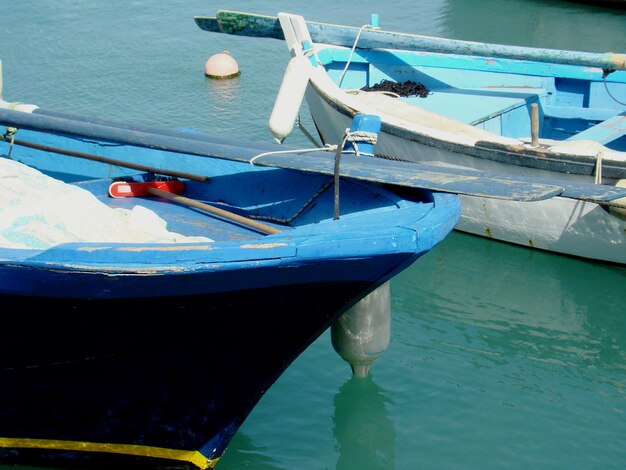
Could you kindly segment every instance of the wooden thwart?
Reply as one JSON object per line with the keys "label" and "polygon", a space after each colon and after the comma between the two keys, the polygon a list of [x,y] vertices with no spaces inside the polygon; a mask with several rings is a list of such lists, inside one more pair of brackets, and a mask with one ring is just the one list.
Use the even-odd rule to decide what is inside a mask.
{"label": "wooden thwart", "polygon": [[624,111],[581,132],[566,140],[590,140],[605,144],[615,140],[626,134],[626,111]]}

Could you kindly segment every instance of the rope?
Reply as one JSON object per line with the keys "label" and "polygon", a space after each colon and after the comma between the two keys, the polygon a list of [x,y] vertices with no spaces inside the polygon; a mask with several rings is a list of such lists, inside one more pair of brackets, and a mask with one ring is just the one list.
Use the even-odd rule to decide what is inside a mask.
{"label": "rope", "polygon": [[331,182],[329,181],[322,185],[322,186],[309,200],[305,202],[303,206],[291,216],[287,219],[283,219],[275,217],[267,216],[253,215],[249,215],[249,218],[261,220],[265,220],[282,224],[286,225],[290,223],[295,219],[320,195],[327,189],[331,186]]}
{"label": "rope", "polygon": [[613,96],[611,92],[609,91],[606,79],[606,75],[603,76],[603,81],[605,89],[607,93],[613,100],[622,105],[626,105],[626,103],[618,100],[617,98]]}
{"label": "rope", "polygon": [[[351,132],[349,128],[345,128],[344,136],[340,145],[334,146],[327,144],[322,148],[294,149],[295,150],[273,151],[265,152],[257,155],[250,159],[250,164],[254,165],[256,160],[261,157],[274,154],[288,154],[329,150],[335,150],[334,178],[334,220],[339,219],[339,179],[340,157],[346,142],[351,142],[354,148],[354,151],[358,157],[360,154],[357,141],[366,142],[372,144],[376,144],[378,135],[375,133],[363,131],[357,131]],[[302,209],[288,220],[291,221],[307,206],[305,205]],[[266,220],[272,220],[288,224],[280,219],[267,218]],[[325,189],[324,187],[318,194]]]}
{"label": "rope", "polygon": [[255,165],[254,161],[261,157],[274,154],[286,154],[299,153],[319,151],[328,150],[334,150],[335,146],[327,145],[323,147],[310,148],[304,149],[298,149],[278,151],[270,151],[259,154],[250,159],[249,164]]}
{"label": "rope", "polygon": [[[361,156],[357,142],[361,142],[368,143],[373,145],[377,143],[378,134],[370,132],[362,131],[357,131],[351,132],[346,128],[344,142],[350,142],[357,156]],[[343,143],[342,146],[343,149]]]}
{"label": "rope", "polygon": [[364,141],[372,144],[376,144],[378,135],[379,134],[365,131],[356,131],[352,132],[348,129],[346,129],[346,141],[352,142],[359,141]]}
{"label": "rope", "polygon": [[[349,140],[353,145],[358,156],[359,152],[357,141],[364,141],[374,144],[377,142],[377,134],[364,131],[358,131],[350,132],[349,128],[346,128],[341,144],[335,146],[327,144],[322,148],[312,148],[265,152],[257,155],[250,159],[250,164],[255,165],[255,161],[261,157],[269,155],[288,154],[331,150],[335,150],[335,160],[333,176],[334,186],[334,220],[339,219],[339,179],[340,157],[344,146]],[[288,219],[283,219],[261,216],[249,216],[255,218],[282,223],[288,223],[294,219],[320,194],[331,184],[329,183],[321,188],[298,212]]]}
{"label": "rope", "polygon": [[338,80],[337,81],[337,85],[340,86],[346,72],[352,59],[357,44],[362,32],[366,29],[377,30],[381,28],[375,27],[369,24],[364,24],[359,30],[356,37],[353,45],[347,62]]}

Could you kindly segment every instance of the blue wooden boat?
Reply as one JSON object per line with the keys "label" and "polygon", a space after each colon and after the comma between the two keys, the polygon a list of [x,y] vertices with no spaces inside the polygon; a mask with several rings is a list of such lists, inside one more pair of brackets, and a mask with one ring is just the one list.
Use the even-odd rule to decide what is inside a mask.
{"label": "blue wooden boat", "polygon": [[[296,116],[303,94],[323,144],[339,144],[354,115],[361,113],[378,115],[383,123],[373,150],[376,157],[473,170],[522,178],[548,178],[555,184],[583,183],[626,187],[626,55],[614,53],[603,54],[501,45],[429,37],[381,30],[374,14],[372,24],[354,27],[307,21],[299,15],[281,13],[276,17],[220,10],[215,17],[195,17],[197,25],[204,30],[238,35],[284,39],[292,57],[278,94],[270,124],[273,137],[283,142],[293,127],[283,116]],[[531,204],[461,193],[462,215],[457,230],[525,246],[610,263],[626,264],[626,224],[622,201],[611,206],[576,198],[557,197]]]}
{"label": "blue wooden boat", "polygon": [[[47,111],[31,106],[9,106],[16,109],[0,109],[0,300],[3,312],[0,345],[0,464],[29,463],[89,468],[213,468],[249,412],[282,372],[340,315],[442,241],[459,219],[460,205],[456,195],[417,189],[403,194],[388,186],[342,177],[337,188],[332,175],[249,164],[251,159],[269,150],[192,131],[156,129]],[[117,225],[120,211],[127,218],[140,207],[141,215],[134,223]],[[176,195],[157,183],[180,182],[185,192]],[[122,189],[124,183],[134,189],[124,196]],[[149,231],[148,221],[163,222]]]}

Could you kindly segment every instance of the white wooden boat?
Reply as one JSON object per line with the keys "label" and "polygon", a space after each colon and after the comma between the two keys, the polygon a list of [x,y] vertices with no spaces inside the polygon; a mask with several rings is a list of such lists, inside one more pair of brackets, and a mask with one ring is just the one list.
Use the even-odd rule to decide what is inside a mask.
{"label": "white wooden boat", "polygon": [[[201,29],[233,34],[284,39],[292,56],[278,95],[276,109],[280,100],[298,105],[299,80],[306,80],[306,101],[323,144],[340,144],[354,116],[359,113],[380,115],[381,129],[374,147],[374,156],[442,166],[478,170],[522,178],[539,178],[563,184],[570,183],[625,185],[626,177],[626,54],[601,54],[500,45],[428,37],[384,31],[373,25],[351,27],[306,21],[301,16],[283,13],[273,17],[237,12],[219,11],[215,18],[195,17]],[[558,197],[530,203],[461,194],[462,214],[458,230],[520,245],[605,262],[626,264],[626,223],[620,202],[598,203],[584,199]],[[403,96],[397,92],[375,90],[385,80],[394,85],[423,86],[424,96]],[[291,127],[270,122],[274,138],[285,140]],[[294,114],[293,110],[283,108],[282,116]]]}

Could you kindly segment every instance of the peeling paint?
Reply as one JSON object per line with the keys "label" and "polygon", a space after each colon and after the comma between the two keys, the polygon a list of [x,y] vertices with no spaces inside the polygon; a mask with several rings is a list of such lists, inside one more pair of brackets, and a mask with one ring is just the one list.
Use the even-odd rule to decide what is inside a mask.
{"label": "peeling paint", "polygon": [[287,246],[287,244],[285,243],[269,243],[265,244],[245,244],[240,246],[241,248],[266,249],[273,248],[281,246]]}
{"label": "peeling paint", "polygon": [[94,252],[98,251],[111,249],[113,247],[107,246],[105,247],[80,247],[75,250],[77,251]]}
{"label": "peeling paint", "polygon": [[205,251],[210,251],[214,249],[212,245],[169,245],[170,244],[163,246],[140,246],[136,247],[126,246],[120,248],[116,248],[116,251],[141,252],[146,251],[168,252],[185,251],[196,251],[200,250]]}

